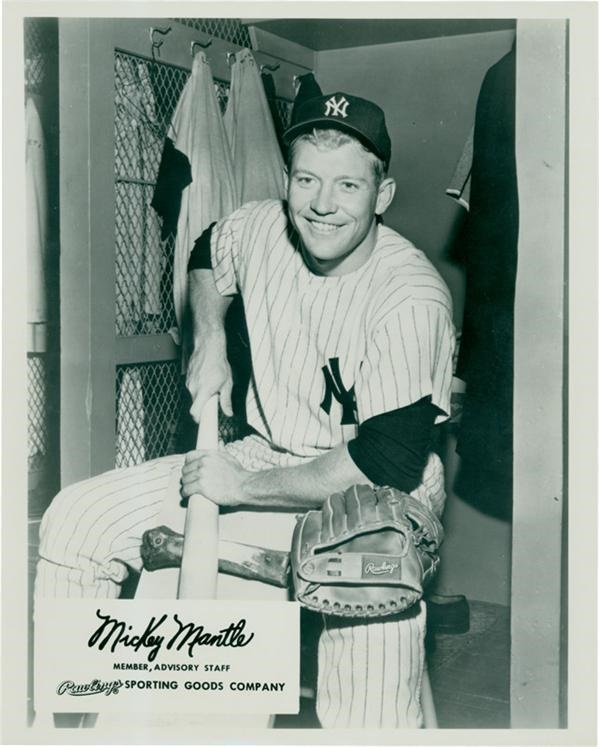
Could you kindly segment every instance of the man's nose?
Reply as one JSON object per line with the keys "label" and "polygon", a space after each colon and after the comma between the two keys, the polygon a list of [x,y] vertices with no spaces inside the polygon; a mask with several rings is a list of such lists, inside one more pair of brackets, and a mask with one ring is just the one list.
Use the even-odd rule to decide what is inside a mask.
{"label": "man's nose", "polygon": [[311,207],[313,211],[319,214],[325,214],[335,212],[336,208],[332,187],[328,185],[320,185],[311,202]]}

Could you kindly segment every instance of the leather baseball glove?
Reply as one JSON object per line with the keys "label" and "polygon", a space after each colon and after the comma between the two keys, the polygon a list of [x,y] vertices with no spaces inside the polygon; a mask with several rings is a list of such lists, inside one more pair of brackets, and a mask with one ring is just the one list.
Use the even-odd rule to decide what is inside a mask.
{"label": "leather baseball glove", "polygon": [[378,618],[406,610],[422,597],[424,585],[433,577],[439,561],[438,550],[443,538],[443,529],[438,519],[427,507],[409,495],[389,487],[375,488],[365,485],[359,485],[328,497],[321,510],[310,511],[298,517],[292,542],[291,565],[296,599],[305,606],[319,612],[336,616]]}

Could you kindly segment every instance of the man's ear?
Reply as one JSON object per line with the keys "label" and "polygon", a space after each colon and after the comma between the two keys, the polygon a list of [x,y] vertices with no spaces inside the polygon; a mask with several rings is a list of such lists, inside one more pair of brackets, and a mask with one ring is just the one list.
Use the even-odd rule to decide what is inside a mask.
{"label": "man's ear", "polygon": [[385,212],[391,203],[394,197],[396,189],[396,182],[392,177],[388,177],[383,180],[379,186],[375,210],[376,214],[381,215]]}

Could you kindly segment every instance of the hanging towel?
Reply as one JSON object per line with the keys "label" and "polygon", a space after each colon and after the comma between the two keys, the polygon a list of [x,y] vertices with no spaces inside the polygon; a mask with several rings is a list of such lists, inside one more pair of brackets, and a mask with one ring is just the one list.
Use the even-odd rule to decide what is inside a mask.
{"label": "hanging towel", "polygon": [[297,88],[290,121],[290,125],[295,124],[299,106],[305,101],[311,98],[317,97],[322,95],[322,91],[312,72],[310,72],[298,77],[296,82]]}
{"label": "hanging towel", "polygon": [[251,200],[259,200],[271,198],[280,199],[284,198],[284,165],[266,98],[254,58],[248,49],[244,49],[236,54],[235,61],[232,66],[230,94],[224,119],[226,131],[231,148],[234,170],[235,181],[241,204]]}
{"label": "hanging towel", "polygon": [[[47,224],[48,214],[45,145],[40,117],[33,99],[30,95],[26,102],[26,246],[28,283],[27,320],[30,325],[45,324],[48,320],[46,264],[47,260]],[[34,328],[30,327],[31,337],[29,350],[37,349],[36,336],[33,332]]]}
{"label": "hanging towel", "polygon": [[470,193],[471,183],[471,172],[473,156],[473,143],[474,127],[472,127],[464,146],[463,150],[455,168],[454,172],[449,185],[446,190],[446,194],[454,199],[467,210],[469,210]]}
{"label": "hanging towel", "polygon": [[477,104],[474,135],[470,210],[466,225],[465,247],[466,289],[463,328],[456,373],[467,385],[458,438],[457,450],[461,457],[461,465],[455,486],[457,494],[484,512],[507,519],[512,513],[513,424],[514,295],[517,264],[518,219],[519,215],[515,153],[515,49],[490,68],[483,81]]}
{"label": "hanging towel", "polygon": [[[185,161],[189,162],[189,173],[191,180],[182,191],[177,227],[174,262],[173,293],[177,323],[181,333],[187,298],[187,266],[190,253],[195,241],[210,224],[233,211],[238,203],[228,143],[214,88],[211,70],[205,54],[200,51],[194,57],[191,75],[184,88],[176,108],[167,136],[172,143],[171,154],[178,153],[177,158],[185,170]],[[160,195],[162,186],[158,189],[158,209],[161,209]],[[153,206],[157,206],[156,191]],[[184,174],[181,183],[187,180]]]}

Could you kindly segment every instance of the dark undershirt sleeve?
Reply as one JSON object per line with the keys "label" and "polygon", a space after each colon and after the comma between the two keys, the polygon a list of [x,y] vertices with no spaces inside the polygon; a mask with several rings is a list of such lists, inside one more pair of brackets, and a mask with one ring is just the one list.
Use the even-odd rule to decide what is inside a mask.
{"label": "dark undershirt sleeve", "polygon": [[213,228],[217,222],[213,222],[195,241],[188,263],[187,271],[202,269],[212,269],[211,258],[211,238]]}
{"label": "dark undershirt sleeve", "polygon": [[405,492],[412,491],[420,484],[431,446],[435,419],[442,411],[430,402],[432,398],[428,396],[408,406],[373,417],[358,426],[358,436],[346,444],[349,454],[357,466],[374,484],[394,487]]}

